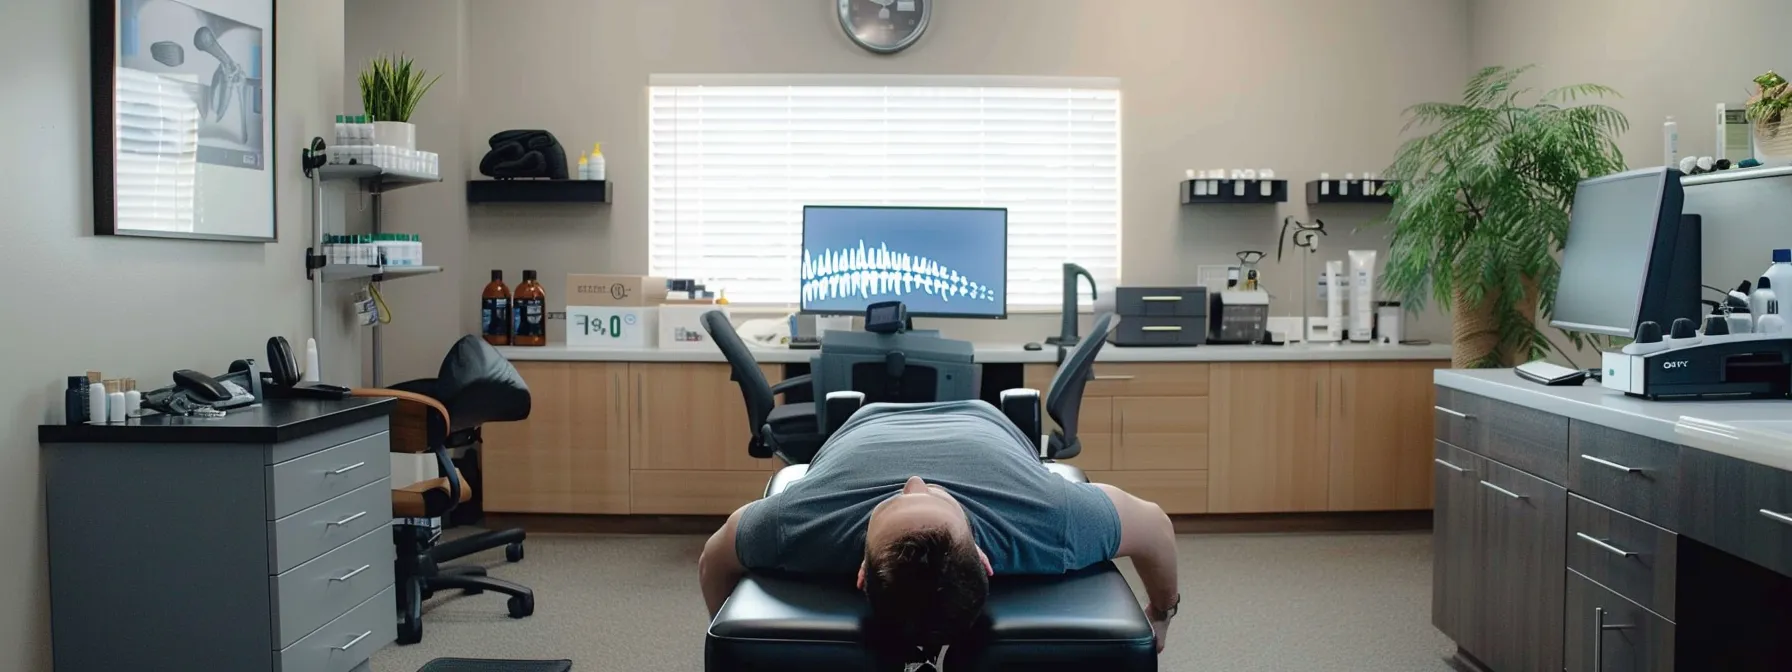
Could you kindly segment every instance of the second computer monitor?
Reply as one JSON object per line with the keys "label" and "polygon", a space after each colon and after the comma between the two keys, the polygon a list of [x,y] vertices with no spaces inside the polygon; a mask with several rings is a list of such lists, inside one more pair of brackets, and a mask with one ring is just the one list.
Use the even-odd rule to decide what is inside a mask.
{"label": "second computer monitor", "polygon": [[808,206],[804,207],[800,285],[802,312],[812,314],[862,314],[869,304],[899,299],[914,317],[1002,318],[1006,317],[1007,209],[999,208],[886,207],[878,206]]}

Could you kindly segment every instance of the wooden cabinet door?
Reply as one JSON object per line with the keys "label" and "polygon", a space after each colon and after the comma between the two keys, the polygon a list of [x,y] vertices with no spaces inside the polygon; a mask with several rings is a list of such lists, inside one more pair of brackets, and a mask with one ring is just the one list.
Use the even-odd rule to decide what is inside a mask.
{"label": "wooden cabinet door", "polygon": [[1431,463],[1436,495],[1432,536],[1434,570],[1432,616],[1432,623],[1460,647],[1473,653],[1485,649],[1479,612],[1483,602],[1481,577],[1485,563],[1485,553],[1479,546],[1481,539],[1477,514],[1481,492],[1477,477],[1485,470],[1479,457],[1438,440]]}
{"label": "wooden cabinet door", "polygon": [[627,364],[572,362],[515,362],[515,366],[531,389],[532,407],[529,419],[485,424],[481,458],[484,510],[496,512],[623,514],[629,513],[629,418],[625,394]]}
{"label": "wooden cabinet door", "polygon": [[1210,513],[1320,511],[1328,507],[1329,446],[1327,414],[1322,412],[1328,396],[1329,369],[1326,363],[1278,362],[1270,363],[1227,363],[1212,365],[1210,472],[1209,477]]}
{"label": "wooden cabinet door", "polygon": [[[638,470],[772,471],[774,460],[753,458],[747,453],[750,434],[744,400],[737,383],[730,380],[731,368],[725,363],[638,363],[628,364],[632,433],[631,467]],[[780,366],[761,367],[770,382],[781,380]]]}
{"label": "wooden cabinet door", "polygon": [[1469,650],[1490,668],[1501,672],[1554,671],[1564,669],[1563,645],[1566,565],[1567,491],[1561,487],[1486,458],[1475,476],[1477,493],[1479,545],[1483,552],[1480,595],[1480,650]]}
{"label": "wooden cabinet door", "polygon": [[1112,400],[1113,427],[1112,470],[1203,470],[1209,467],[1209,434],[1210,406],[1208,397],[1119,397]]}
{"label": "wooden cabinet door", "polygon": [[[1062,461],[1088,471],[1105,471],[1113,468],[1111,455],[1114,438],[1114,419],[1113,403],[1111,398],[1085,395],[1078,411],[1077,426],[1077,438],[1081,446],[1081,451],[1076,457]],[[1059,429],[1055,421],[1043,409],[1045,395],[1049,394],[1050,382],[1056,371],[1056,366],[1029,363],[1024,370],[1024,386],[1040,391],[1045,434],[1048,438],[1052,432]]]}
{"label": "wooden cabinet door", "polygon": [[1329,490],[1329,509],[1336,511],[1429,509],[1432,505],[1433,461],[1433,371],[1446,362],[1415,361],[1411,362],[1340,362],[1331,364]]}

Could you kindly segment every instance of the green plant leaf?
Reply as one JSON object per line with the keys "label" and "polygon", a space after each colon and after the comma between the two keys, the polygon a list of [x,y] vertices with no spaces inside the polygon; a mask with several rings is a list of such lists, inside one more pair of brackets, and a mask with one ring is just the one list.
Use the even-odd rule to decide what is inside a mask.
{"label": "green plant leaf", "polygon": [[439,79],[440,75],[431,78],[426,71],[402,54],[391,56],[380,54],[369,61],[358,75],[364,109],[373,120],[409,122],[423,98]]}

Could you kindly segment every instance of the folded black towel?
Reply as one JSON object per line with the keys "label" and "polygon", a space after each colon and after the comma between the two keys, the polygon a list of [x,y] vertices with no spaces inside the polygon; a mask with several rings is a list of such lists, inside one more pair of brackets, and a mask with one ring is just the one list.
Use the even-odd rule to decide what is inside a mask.
{"label": "folded black towel", "polygon": [[488,142],[491,149],[480,163],[481,174],[498,179],[539,178],[563,180],[568,178],[567,154],[556,138],[546,130],[508,130],[493,135]]}

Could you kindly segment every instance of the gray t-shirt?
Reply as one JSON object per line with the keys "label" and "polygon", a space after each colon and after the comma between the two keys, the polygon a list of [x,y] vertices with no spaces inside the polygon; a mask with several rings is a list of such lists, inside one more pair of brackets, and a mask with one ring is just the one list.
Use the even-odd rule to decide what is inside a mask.
{"label": "gray t-shirt", "polygon": [[751,570],[848,574],[856,572],[863,558],[866,526],[874,506],[897,493],[911,475],[939,485],[956,498],[966,511],[976,540],[998,574],[1062,574],[1114,557],[1120,542],[1120,521],[1111,500],[1094,485],[1069,482],[1042,466],[1032,443],[994,407],[980,400],[921,404],[871,404],[860,411],[819,450],[806,476],[780,493],[748,505],[738,524],[736,547],[742,565]]}

